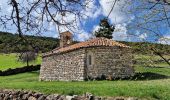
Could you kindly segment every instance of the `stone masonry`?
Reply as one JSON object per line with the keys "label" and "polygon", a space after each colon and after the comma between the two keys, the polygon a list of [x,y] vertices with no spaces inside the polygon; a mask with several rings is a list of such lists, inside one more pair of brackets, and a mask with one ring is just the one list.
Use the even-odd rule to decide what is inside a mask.
{"label": "stone masonry", "polygon": [[[134,72],[132,65],[132,58],[131,53],[129,48],[113,47],[92,47],[90,48],[85,48],[61,54],[56,54],[49,56],[43,57],[43,60],[40,72],[40,80],[53,81],[51,80],[70,81],[81,81],[89,77],[91,78],[95,78],[100,77],[103,75],[107,77],[112,76],[110,77],[117,78],[123,78],[131,76],[135,73]],[[92,65],[88,65],[87,62],[87,56],[88,52],[90,52],[93,54],[92,57],[93,61]]]}
{"label": "stone masonry", "polygon": [[92,65],[86,66],[87,70],[87,72],[86,72],[88,77],[96,78],[97,77],[101,77],[103,75],[107,77],[112,76],[110,77],[117,78],[127,78],[125,77],[133,76],[134,72],[132,65],[132,56],[131,52],[129,48],[113,47],[97,47],[95,48],[87,48],[87,53],[90,52],[92,52],[94,61]]}
{"label": "stone masonry", "polygon": [[134,71],[132,63],[132,56],[131,49],[130,47],[118,42],[114,41],[113,40],[101,37],[102,38],[95,38],[87,41],[74,44],[71,43],[72,39],[72,35],[69,35],[72,33],[65,32],[61,35],[61,39],[65,39],[68,41],[65,41],[61,40],[62,44],[60,47],[53,50],[47,53],[43,54],[43,58],[40,70],[40,75],[39,79],[41,80],[48,81],[60,80],[61,81],[82,81],[86,79],[93,79],[100,78],[103,76],[107,78],[113,78],[111,79],[118,78],[126,78],[134,75]]}
{"label": "stone masonry", "polygon": [[54,55],[56,54],[47,57],[43,57],[42,65],[40,71],[40,80],[44,80],[48,81],[57,80],[65,81],[76,80],[84,80],[85,76],[84,75],[84,64],[85,50],[83,49],[79,50],[78,50],[62,54]]}
{"label": "stone masonry", "polygon": [[139,100],[138,98],[134,97],[106,97],[96,96],[90,93],[86,93],[82,95],[69,95],[53,94],[45,94],[37,92],[32,91],[20,90],[15,90],[3,89],[5,90],[0,89],[0,100]]}

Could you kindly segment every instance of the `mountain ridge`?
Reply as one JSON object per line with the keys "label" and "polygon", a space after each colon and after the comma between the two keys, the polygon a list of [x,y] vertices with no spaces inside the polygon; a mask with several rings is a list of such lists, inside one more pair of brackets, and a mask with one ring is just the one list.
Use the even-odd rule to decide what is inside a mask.
{"label": "mountain ridge", "polygon": [[[15,45],[11,44],[14,43],[20,39],[18,35],[6,32],[1,32],[0,30],[0,52],[3,53],[7,53],[11,52],[13,53],[20,52],[20,50],[26,51],[24,50],[30,50],[31,47],[23,42],[19,42]],[[133,42],[121,41],[117,41],[132,47],[132,51],[133,53],[148,54],[152,53],[152,50],[151,52],[150,47],[157,49],[158,51],[159,52],[163,54],[169,54],[170,52],[170,45],[162,44],[153,43],[145,42]],[[34,45],[39,47],[39,50],[42,52],[46,52],[51,50],[59,46],[59,39],[57,38],[48,37],[38,36],[25,35],[25,36],[29,42],[30,40]],[[75,43],[78,41],[74,41]]]}

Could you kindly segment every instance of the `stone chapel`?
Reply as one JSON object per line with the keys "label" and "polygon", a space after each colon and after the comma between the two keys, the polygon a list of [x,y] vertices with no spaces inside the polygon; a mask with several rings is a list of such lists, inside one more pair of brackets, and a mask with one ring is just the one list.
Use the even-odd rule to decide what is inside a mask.
{"label": "stone chapel", "polygon": [[42,62],[41,66],[39,79],[41,80],[48,81],[58,81],[56,80],[63,81],[82,81],[86,79],[94,79],[102,77],[102,76],[116,78],[125,78],[134,75],[134,71],[132,63],[132,57],[131,48],[128,46],[124,44],[114,41],[114,40],[101,37],[91,39],[84,42],[80,42],[75,44],[73,44],[73,35],[69,31],[65,31],[67,32],[60,33],[60,46],[57,48],[49,52],[43,54],[42,57]]}

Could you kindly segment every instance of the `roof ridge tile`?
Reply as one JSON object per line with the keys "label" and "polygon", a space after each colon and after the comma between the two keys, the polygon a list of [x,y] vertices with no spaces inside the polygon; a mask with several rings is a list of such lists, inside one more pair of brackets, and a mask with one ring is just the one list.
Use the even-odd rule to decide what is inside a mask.
{"label": "roof ridge tile", "polygon": [[118,46],[123,47],[130,48],[130,47],[122,43],[117,42],[111,39],[108,39],[103,37],[99,37],[97,38],[93,38],[93,39],[78,43],[65,47],[61,48],[60,47],[56,48],[50,52],[42,54],[44,55],[42,56],[46,56],[54,53],[60,53],[73,50],[81,48],[91,47],[96,46]]}

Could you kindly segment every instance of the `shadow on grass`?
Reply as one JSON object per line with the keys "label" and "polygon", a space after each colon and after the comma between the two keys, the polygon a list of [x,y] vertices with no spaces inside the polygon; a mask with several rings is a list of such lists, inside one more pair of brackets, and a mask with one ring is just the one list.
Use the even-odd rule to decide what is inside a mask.
{"label": "shadow on grass", "polygon": [[10,68],[4,71],[1,71],[0,69],[0,76],[4,76],[15,75],[21,73],[29,72],[36,71],[40,70],[40,65],[32,65],[30,66],[26,66],[13,69]]}
{"label": "shadow on grass", "polygon": [[103,75],[100,77],[94,78],[96,79],[88,78],[88,80],[155,80],[162,79],[166,79],[170,78],[170,76],[168,76],[156,73],[148,72],[142,72],[144,73],[139,72],[137,74],[136,72],[134,76],[121,78],[109,77],[109,78]]}
{"label": "shadow on grass", "polygon": [[144,72],[142,73],[136,73],[132,78],[131,76],[131,80],[153,80],[162,79],[166,79],[170,78],[170,76],[168,76],[156,73],[148,72]]}

